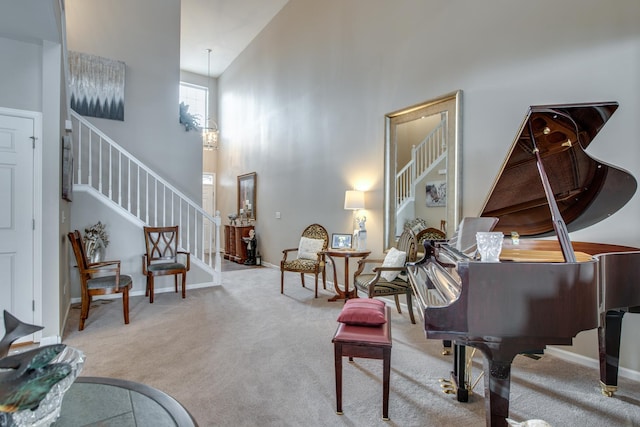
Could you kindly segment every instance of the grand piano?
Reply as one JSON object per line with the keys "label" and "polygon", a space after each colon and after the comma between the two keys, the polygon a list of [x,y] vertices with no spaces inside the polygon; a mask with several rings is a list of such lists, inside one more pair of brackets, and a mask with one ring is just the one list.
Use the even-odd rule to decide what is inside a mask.
{"label": "grand piano", "polygon": [[480,262],[473,252],[462,252],[446,242],[425,242],[425,256],[407,270],[424,323],[427,338],[454,341],[456,349],[453,377],[459,390],[464,389],[464,349],[471,346],[483,353],[486,424],[490,426],[506,426],[509,413],[510,374],[512,361],[519,354],[542,354],[547,345],[569,345],[579,332],[598,328],[601,385],[603,393],[611,397],[617,386],[621,326],[624,312],[640,310],[640,248],[589,242],[571,242],[569,233],[592,225],[612,215],[626,204],[636,192],[636,179],[627,172],[592,158],[584,151],[618,107],[616,102],[536,106],[530,107],[479,216],[497,219],[494,230],[506,234],[499,262]]}

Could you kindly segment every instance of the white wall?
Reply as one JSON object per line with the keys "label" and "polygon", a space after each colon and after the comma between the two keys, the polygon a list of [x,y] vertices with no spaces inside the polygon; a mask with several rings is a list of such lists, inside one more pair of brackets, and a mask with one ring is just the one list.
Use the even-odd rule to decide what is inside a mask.
{"label": "white wall", "polygon": [[42,97],[41,86],[35,82],[41,82],[42,47],[36,44],[0,38],[0,57],[12,59],[3,62],[0,68],[0,91],[2,95],[1,106],[32,111],[40,111]]}
{"label": "white wall", "polygon": [[[423,1],[347,0],[291,0],[219,79],[221,146],[218,163],[219,207],[223,217],[236,210],[236,175],[257,171],[258,246],[266,262],[278,265],[283,248],[296,246],[300,231],[309,223],[320,222],[331,232],[350,232],[353,228],[351,213],[342,209],[344,191],[360,184],[367,189],[368,246],[379,256],[383,251],[383,176],[384,114],[460,89],[462,90],[462,215],[476,217],[529,105],[616,100],[622,105],[589,149],[593,155],[627,170],[640,179],[639,121],[640,111],[640,3],[635,0],[582,0],[519,2],[496,0],[451,2],[444,0]],[[632,226],[640,216],[640,194],[612,218],[573,235],[572,239],[640,246],[640,230]],[[640,372],[640,358],[632,345],[640,340],[640,317],[628,314],[625,324],[621,362],[624,366]],[[573,349],[594,358],[598,351],[593,332],[580,335]],[[282,219],[275,219],[275,211],[282,212]]]}
{"label": "white wall", "polygon": [[179,123],[180,41],[180,2],[173,0],[111,0],[107,2],[100,0],[66,0],[68,49],[125,62],[125,121],[87,118],[109,136],[196,202],[201,200],[201,172],[202,150],[201,141],[196,132],[186,132]]}
{"label": "white wall", "polygon": [[[59,42],[33,39],[27,41],[15,39],[0,38],[0,54],[5,60],[0,65],[0,106],[15,109],[42,113],[42,139],[38,142],[42,148],[42,170],[37,174],[41,179],[42,194],[36,194],[41,210],[37,216],[42,219],[42,224],[38,224],[37,232],[41,233],[42,255],[36,254],[34,261],[40,264],[39,268],[33,268],[41,273],[40,277],[33,278],[41,283],[42,295],[37,300],[43,307],[36,307],[36,311],[42,311],[43,336],[60,335],[65,305],[61,292],[60,281],[66,281],[66,273],[60,269],[61,238],[59,214],[65,203],[60,197],[60,153],[61,129],[60,125],[61,111],[60,99],[61,93],[61,46]],[[50,10],[49,5],[42,3],[43,9]]]}

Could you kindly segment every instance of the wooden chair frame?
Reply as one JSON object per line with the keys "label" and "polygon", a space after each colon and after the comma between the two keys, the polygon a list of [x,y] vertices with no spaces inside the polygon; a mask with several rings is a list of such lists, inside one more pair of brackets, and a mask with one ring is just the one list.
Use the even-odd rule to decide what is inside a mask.
{"label": "wooden chair frame", "polygon": [[[398,295],[402,294],[406,295],[407,307],[412,324],[416,324],[413,311],[412,300],[413,291],[409,283],[397,278],[390,283],[380,276],[384,271],[395,271],[401,274],[406,274],[407,271],[406,266],[398,267],[382,267],[383,259],[371,259],[367,258],[358,261],[358,268],[354,275],[353,283],[357,290],[366,293],[369,298],[378,297],[389,296],[393,295],[397,311],[401,314],[402,313]],[[417,239],[415,233],[410,229],[405,229],[400,237],[396,248],[407,254],[405,262],[414,262],[417,257]],[[372,273],[366,273],[367,266],[371,266]]]}
{"label": "wooden chair frame", "polygon": [[[92,263],[89,262],[85,252],[83,240],[79,230],[68,233],[68,238],[71,244],[75,256],[80,277],[81,291],[81,310],[79,326],[80,331],[84,329],[85,323],[88,316],[91,303],[94,296],[122,293],[124,323],[129,325],[129,292],[132,286],[132,280],[130,276],[120,274],[120,267],[121,261],[117,260]],[[109,273],[113,273],[110,275],[104,275]]]}
{"label": "wooden chair frame", "polygon": [[[190,269],[190,254],[189,252],[178,249],[179,239],[179,226],[151,227],[144,226],[146,252],[142,257],[142,274],[146,276],[146,287],[145,296],[149,297],[150,303],[154,303],[154,278],[157,276],[174,275],[175,292],[178,293],[178,275],[182,275],[182,298],[186,298],[186,274]],[[178,262],[178,255],[186,257],[186,262],[182,263]]]}
{"label": "wooden chair frame", "polygon": [[[302,286],[305,287],[304,274],[307,273],[314,274],[315,278],[315,298],[318,298],[318,275],[322,273],[323,288],[326,289],[326,280],[325,255],[319,252],[317,260],[310,268],[305,264],[292,262],[288,260],[289,253],[297,252],[298,248],[283,249],[283,258],[280,265],[281,269],[281,295],[284,291],[284,275],[285,271],[300,272]],[[305,228],[300,237],[316,238],[320,238],[324,239],[323,251],[327,250],[329,243],[329,235],[326,229],[321,224],[312,224]]]}

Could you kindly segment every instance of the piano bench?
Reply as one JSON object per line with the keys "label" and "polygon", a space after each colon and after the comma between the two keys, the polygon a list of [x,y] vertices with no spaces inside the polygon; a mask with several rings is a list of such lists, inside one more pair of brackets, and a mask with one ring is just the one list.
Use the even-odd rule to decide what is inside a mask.
{"label": "piano bench", "polygon": [[349,357],[349,361],[353,361],[354,357],[377,359],[383,360],[383,420],[389,420],[388,412],[390,368],[392,340],[391,335],[391,327],[390,308],[385,306],[385,313],[386,323],[379,326],[357,326],[340,323],[332,340],[334,344],[337,409],[337,414],[342,415],[342,357]]}

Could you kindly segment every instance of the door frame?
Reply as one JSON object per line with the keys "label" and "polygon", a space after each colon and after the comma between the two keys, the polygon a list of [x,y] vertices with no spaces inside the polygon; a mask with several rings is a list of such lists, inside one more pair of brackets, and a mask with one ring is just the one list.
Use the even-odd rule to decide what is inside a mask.
{"label": "door frame", "polygon": [[[0,115],[31,119],[33,120],[34,128],[34,135],[35,140],[33,154],[33,212],[32,212],[34,223],[33,242],[33,298],[34,302],[33,311],[34,324],[38,325],[42,325],[43,314],[42,287],[42,186],[42,154],[43,150],[42,146],[43,142],[42,129],[42,113],[40,112],[0,107]],[[33,342],[39,342],[42,337],[42,331],[38,331],[33,334]]]}

